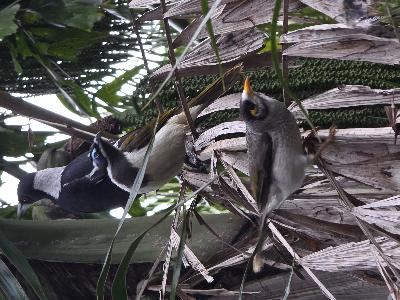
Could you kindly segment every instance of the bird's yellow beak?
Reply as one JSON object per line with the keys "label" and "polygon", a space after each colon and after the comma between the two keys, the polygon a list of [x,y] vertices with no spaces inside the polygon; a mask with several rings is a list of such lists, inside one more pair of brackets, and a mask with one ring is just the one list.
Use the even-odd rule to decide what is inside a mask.
{"label": "bird's yellow beak", "polygon": [[244,84],[244,87],[243,92],[247,94],[249,98],[254,96],[254,93],[251,87],[249,77],[246,77]]}

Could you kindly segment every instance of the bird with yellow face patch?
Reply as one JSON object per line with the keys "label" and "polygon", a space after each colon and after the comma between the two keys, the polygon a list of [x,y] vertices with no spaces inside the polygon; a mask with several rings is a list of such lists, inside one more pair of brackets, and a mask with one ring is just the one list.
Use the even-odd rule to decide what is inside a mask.
{"label": "bird with yellow face patch", "polygon": [[[264,227],[267,219],[273,210],[277,208],[294,192],[301,187],[305,174],[305,170],[308,160],[303,151],[302,143],[300,133],[294,117],[287,109],[283,103],[278,101],[263,94],[254,92],[251,87],[249,79],[246,78],[240,106],[240,112],[242,118],[246,124],[246,135],[248,151],[250,180],[253,195],[258,205],[261,216],[260,227]],[[253,264],[253,270],[256,272],[261,270],[262,262],[256,254]]]}

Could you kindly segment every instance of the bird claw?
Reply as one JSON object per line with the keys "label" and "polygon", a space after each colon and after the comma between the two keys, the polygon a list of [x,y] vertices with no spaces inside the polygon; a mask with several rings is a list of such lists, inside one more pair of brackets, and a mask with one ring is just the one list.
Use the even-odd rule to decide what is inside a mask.
{"label": "bird claw", "polygon": [[28,209],[30,206],[30,204],[26,204],[18,203],[17,210],[17,219],[21,219],[21,218]]}

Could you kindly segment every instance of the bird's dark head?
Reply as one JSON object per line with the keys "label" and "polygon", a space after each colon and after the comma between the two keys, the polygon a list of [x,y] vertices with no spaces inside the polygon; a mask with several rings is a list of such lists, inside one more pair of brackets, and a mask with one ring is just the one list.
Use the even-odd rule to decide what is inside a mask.
{"label": "bird's dark head", "polygon": [[49,198],[49,195],[42,191],[38,190],[34,188],[34,180],[36,175],[36,171],[35,173],[30,173],[24,176],[20,181],[17,190],[18,200],[19,202],[17,212],[17,217],[20,218],[23,214],[29,207],[33,203],[41,199],[45,198]]}
{"label": "bird's dark head", "polygon": [[108,163],[105,155],[105,151],[104,151],[100,133],[98,134],[97,134],[89,151],[88,155],[92,162],[95,169],[103,169],[107,168]]}
{"label": "bird's dark head", "polygon": [[240,113],[242,118],[248,126],[257,127],[271,127],[275,127],[281,123],[285,120],[286,115],[290,113],[282,102],[276,100],[263,94],[254,92],[251,87],[249,79],[250,78],[246,78],[242,95],[240,106]]}
{"label": "bird's dark head", "polygon": [[257,94],[253,90],[250,84],[249,78],[247,77],[244,83],[244,87],[241,100],[240,107],[240,112],[242,117],[245,121],[249,121],[262,120],[267,118],[270,112],[269,111],[268,103]]}

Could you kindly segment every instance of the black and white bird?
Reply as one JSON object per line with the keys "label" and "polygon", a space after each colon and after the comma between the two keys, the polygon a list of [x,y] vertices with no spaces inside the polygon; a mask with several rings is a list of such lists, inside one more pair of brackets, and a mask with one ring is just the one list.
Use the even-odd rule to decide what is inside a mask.
{"label": "black and white bird", "polygon": [[[171,117],[161,129],[156,133],[153,146],[146,169],[143,181],[138,193],[145,193],[159,189],[163,185],[168,182],[179,173],[183,165],[186,153],[185,146],[186,135],[190,130],[184,112]],[[128,192],[130,191],[139,169],[142,165],[148,145],[140,148],[129,151],[123,151],[115,146],[119,143],[113,145],[101,139],[100,135],[97,135],[94,141],[91,152],[94,167],[93,171],[106,169],[108,176],[113,183],[120,188]],[[191,116],[194,120],[205,106],[196,106],[190,109]]]}
{"label": "black and white bird", "polygon": [[[250,181],[253,195],[258,205],[261,216],[260,227],[265,226],[266,219],[268,218],[273,210],[278,208],[291,194],[301,187],[305,176],[305,169],[309,161],[308,157],[304,153],[300,133],[293,115],[288,111],[283,103],[260,93],[255,93],[252,89],[248,78],[246,78],[240,106],[241,117],[246,122],[246,136],[248,151]],[[256,272],[260,266],[253,264],[253,268]]]}
{"label": "black and white bird", "polygon": [[[29,174],[21,180],[17,190],[19,201],[18,215],[22,214],[30,204],[44,198],[50,199],[62,208],[72,212],[84,212],[89,213],[103,211],[118,207],[125,206],[134,180],[143,161],[148,145],[131,151],[123,151],[110,143],[104,140],[98,134],[95,138],[91,149],[78,157],[65,167],[49,168]],[[181,113],[170,118],[156,134],[143,182],[139,193],[146,193],[158,189],[177,175],[182,167],[185,156],[185,149],[184,142],[189,129],[185,115]],[[190,109],[193,119],[202,111],[201,105]]]}
{"label": "black and white bird", "polygon": [[39,200],[46,198],[51,200],[65,210],[73,212],[88,212],[86,213],[98,212],[122,206],[126,203],[129,194],[112,183],[105,170],[97,170],[96,174],[92,174],[92,177],[88,176],[93,168],[92,162],[87,152],[79,156],[66,166],[62,167],[50,168],[28,174],[20,181],[17,191],[19,202],[17,214],[19,218],[31,204]]}

